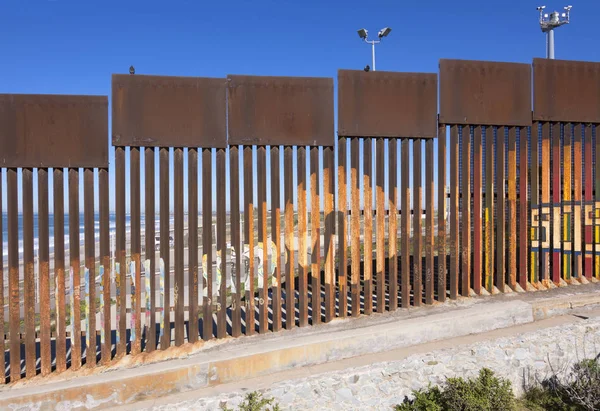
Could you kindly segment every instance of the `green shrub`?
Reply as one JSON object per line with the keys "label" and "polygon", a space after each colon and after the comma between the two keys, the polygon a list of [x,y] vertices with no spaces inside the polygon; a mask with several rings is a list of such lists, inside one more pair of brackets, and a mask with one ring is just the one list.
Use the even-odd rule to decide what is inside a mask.
{"label": "green shrub", "polygon": [[405,398],[403,403],[397,406],[397,411],[436,411],[440,410],[473,411],[508,411],[516,409],[516,400],[509,381],[495,376],[491,370],[484,368],[476,378],[466,380],[462,378],[450,378],[440,387],[429,387],[425,390],[413,391],[414,399]]}
{"label": "green shrub", "polygon": [[[263,398],[262,393],[254,391],[247,394],[245,398],[238,407],[238,411],[279,411],[280,409],[277,403],[273,404],[275,399],[271,398]],[[230,409],[225,406],[221,406],[223,411],[235,411],[232,409]]]}
{"label": "green shrub", "polygon": [[574,364],[569,373],[565,376],[554,375],[540,383],[527,388],[525,394],[523,401],[526,407],[532,410],[565,411],[587,411],[600,410],[600,356],[595,359],[587,359]]}

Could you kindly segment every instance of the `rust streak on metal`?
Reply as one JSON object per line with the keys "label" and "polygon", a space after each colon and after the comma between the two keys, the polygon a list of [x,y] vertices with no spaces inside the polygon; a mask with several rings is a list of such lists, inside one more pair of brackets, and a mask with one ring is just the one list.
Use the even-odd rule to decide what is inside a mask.
{"label": "rust streak on metal", "polygon": [[218,269],[220,272],[220,282],[219,297],[217,307],[217,338],[225,338],[227,335],[227,261],[226,238],[226,151],[223,147],[216,149],[216,193],[217,197],[216,202],[216,238],[217,252],[220,257],[220,265]]}
{"label": "rust streak on metal", "polygon": [[385,230],[385,202],[384,151],[384,140],[381,138],[376,138],[376,155],[375,159],[376,167],[376,248],[376,265],[377,313],[383,313],[385,309]]}
{"label": "rust streak on metal", "polygon": [[324,147],[323,153],[324,163],[323,177],[324,185],[324,202],[325,224],[325,238],[324,236],[325,261],[325,321],[330,322],[335,316],[335,283],[334,262],[335,258],[334,253],[335,218],[334,207],[334,158],[333,147]]}
{"label": "rust streak on metal", "polygon": [[363,155],[364,159],[363,184],[364,208],[364,236],[363,240],[364,250],[364,264],[363,268],[364,276],[364,313],[369,316],[372,312],[372,299],[373,295],[372,284],[372,249],[373,239],[372,228],[373,224],[372,193],[372,139],[367,137],[364,141]]}
{"label": "rust streak on metal", "polygon": [[520,128],[519,145],[520,145],[519,172],[519,230],[519,262],[518,266],[519,282],[522,289],[526,290],[528,279],[528,264],[529,252],[528,247],[529,241],[528,212],[529,214],[528,188],[529,184],[528,175],[529,162],[528,157],[528,141],[526,128]]}
{"label": "rust streak on metal", "polygon": [[[49,252],[49,220],[48,177],[48,169],[42,168],[37,169],[38,177],[38,227],[39,249],[39,278],[40,324],[40,336],[41,375],[45,376],[49,375],[51,371],[51,322],[50,289]],[[0,315],[0,323],[4,324],[4,308]],[[0,294],[4,293],[3,281],[0,280]],[[0,307],[4,307],[3,299],[0,295]],[[0,270],[0,276],[3,276],[2,270]],[[0,347],[1,349],[4,345],[4,341]],[[2,204],[0,195],[0,205]],[[0,224],[0,233],[2,228]]]}
{"label": "rust streak on metal", "polygon": [[338,140],[338,211],[338,259],[339,263],[338,267],[339,299],[339,316],[343,318],[347,316],[348,310],[348,244],[347,219],[348,215],[347,196],[347,176],[346,172],[347,152],[347,139],[343,137]]}
{"label": "rust streak on metal", "polygon": [[[199,271],[198,264],[198,152],[197,148],[188,148],[188,250],[189,254],[188,261],[188,291],[189,313],[189,321],[188,342],[193,343],[198,341],[199,334],[198,319],[198,294],[199,288],[198,275]],[[232,201],[232,216],[234,211]],[[234,248],[238,251],[238,246]]]}
{"label": "rust streak on metal", "polygon": [[135,268],[135,275],[131,282],[132,286],[131,314],[136,319],[131,323],[134,328],[135,338],[131,343],[131,354],[135,355],[141,351],[141,339],[142,335],[141,320],[142,315],[141,310],[142,306],[141,301],[141,291],[143,287],[141,280],[141,227],[140,174],[140,147],[130,147],[130,182],[131,242],[131,260],[134,264]]}
{"label": "rust streak on metal", "polygon": [[311,241],[312,245],[311,250],[311,292],[312,325],[321,324],[321,246],[320,235],[321,231],[320,227],[321,221],[320,193],[319,182],[319,147],[310,147],[310,174],[311,196]]}
{"label": "rust streak on metal", "polygon": [[71,292],[72,293],[71,300],[73,304],[71,307],[72,312],[71,316],[72,320],[71,325],[72,338],[71,353],[71,369],[74,371],[78,370],[81,366],[81,327],[80,294],[80,232],[79,209],[79,170],[76,168],[69,168],[69,243],[70,267],[72,275]]}
{"label": "rust streak on metal", "polygon": [[585,147],[584,151],[585,155],[584,162],[585,172],[585,185],[584,190],[585,194],[583,207],[584,213],[583,221],[584,227],[584,272],[585,276],[588,280],[592,279],[594,268],[593,217],[593,201],[592,184],[593,180],[592,173],[592,128],[590,124],[586,124],[584,130],[584,141]]}
{"label": "rust streak on metal", "polygon": [[541,176],[541,196],[540,223],[542,232],[540,236],[541,246],[541,251],[540,255],[541,263],[541,281],[546,287],[550,277],[550,259],[549,255],[550,249],[550,169],[548,165],[550,164],[550,123],[542,123],[542,149]]}
{"label": "rust streak on metal", "polygon": [[450,243],[450,298],[455,300],[458,296],[458,287],[460,271],[459,261],[460,263],[459,226],[459,155],[458,126],[451,126],[450,157]]}
{"label": "rust streak on metal", "polygon": [[285,146],[284,151],[284,173],[285,229],[286,268],[285,275],[285,308],[286,312],[285,317],[285,328],[289,330],[293,328],[295,324],[295,316],[294,257],[294,217],[293,194],[293,150],[291,146]]}
{"label": "rust streak on metal", "polygon": [[23,254],[24,276],[24,303],[25,325],[25,355],[26,377],[31,378],[36,375],[36,347],[35,324],[35,308],[36,304],[35,297],[34,258],[34,238],[33,215],[33,170],[29,168],[22,168],[22,196],[23,218]]}
{"label": "rust streak on metal", "polygon": [[434,267],[434,173],[434,140],[428,140],[425,142],[426,148],[425,166],[426,170],[425,187],[426,224],[425,245],[426,271],[425,278],[425,303],[429,305],[434,303],[434,283],[433,279]]}
{"label": "rust streak on metal", "polygon": [[[18,191],[17,174],[18,172],[16,168],[9,168],[7,171],[7,202],[8,224],[8,255],[9,277],[9,314],[10,348],[10,382],[12,383],[21,379],[21,352],[20,348],[21,344],[20,339],[20,302],[19,279],[19,246],[18,209]],[[66,359],[60,362],[64,364]]]}
{"label": "rust streak on metal", "polygon": [[366,73],[362,70],[338,70],[338,100],[339,104],[338,129],[338,135],[345,137],[359,137],[363,136],[380,137],[402,137],[431,138],[436,136],[437,113],[437,75],[433,73],[405,73],[380,71]]}
{"label": "rust streak on metal", "polygon": [[203,299],[203,324],[202,337],[205,342],[213,338],[213,262],[212,247],[213,242],[212,235],[212,149],[203,147],[202,152],[202,246],[203,258],[206,262],[206,272],[203,272],[203,289],[206,289],[206,295]]}
{"label": "rust streak on metal", "polygon": [[539,282],[539,262],[540,240],[540,232],[541,230],[539,218],[539,211],[540,207],[539,200],[539,144],[538,135],[539,125],[536,121],[531,129],[531,164],[530,168],[531,172],[531,195],[530,203],[531,213],[531,236],[530,243],[531,249],[530,264],[530,281],[534,287],[537,287]]}
{"label": "rust streak on metal", "polygon": [[230,168],[230,197],[231,219],[231,243],[235,254],[235,258],[233,270],[236,274],[232,279],[232,295],[231,299],[232,303],[231,311],[232,323],[232,337],[235,338],[241,336],[241,269],[242,271],[241,257],[242,253],[240,217],[240,184],[239,161],[239,146],[230,146],[229,150],[230,158],[229,164]]}
{"label": "rust streak on metal", "polygon": [[389,162],[388,197],[388,207],[389,211],[388,228],[389,253],[388,255],[389,289],[389,311],[396,311],[398,304],[398,250],[397,241],[398,235],[397,214],[397,200],[398,196],[397,173],[397,139],[390,139],[388,142]]}
{"label": "rust streak on metal", "polygon": [[[573,171],[574,181],[573,187],[574,191],[573,202],[574,214],[573,212],[574,223],[573,232],[574,240],[573,244],[574,248],[574,278],[581,280],[583,273],[582,250],[582,232],[581,227],[582,215],[581,211],[582,203],[582,140],[583,127],[582,124],[576,124],[574,131],[574,167]],[[542,168],[542,173],[544,172],[544,168]]]}
{"label": "rust streak on metal", "polygon": [[516,156],[517,152],[516,143],[516,127],[509,128],[508,145],[508,279],[510,288],[515,290],[517,282],[517,161]]}
{"label": "rust streak on metal", "polygon": [[95,214],[94,193],[95,189],[94,180],[94,170],[87,167],[84,171],[84,203],[85,257],[85,266],[88,270],[89,291],[88,295],[86,319],[88,327],[86,331],[86,340],[90,345],[86,346],[86,364],[89,368],[95,366],[96,362],[97,343],[96,338],[96,259],[95,250],[96,246],[95,233]]}
{"label": "rust streak on metal", "polygon": [[447,161],[446,146],[447,134],[445,125],[441,124],[438,127],[438,239],[437,243],[438,259],[438,301],[443,302],[446,300],[446,279],[447,275],[446,264],[446,235],[447,231],[446,216],[446,167]]}
{"label": "rust streak on metal", "polygon": [[[66,369],[66,332],[65,281],[64,258],[65,260],[64,245],[64,173],[62,168],[54,168],[53,173],[54,227],[54,251],[56,320],[56,372],[64,372]],[[18,228],[11,226],[11,184],[9,178],[8,183],[8,202],[9,266],[10,273],[9,282],[9,286],[12,294],[12,289],[10,282],[12,275],[11,253],[17,250],[17,259],[18,259],[18,249],[13,247],[17,245],[18,237],[11,238],[11,233],[17,236],[17,232],[11,231]],[[11,370],[16,370],[12,365],[12,354],[11,357]],[[12,342],[12,328],[11,326],[11,344]],[[10,178],[11,172],[9,169],[8,175]],[[11,381],[13,381],[13,374],[11,373]],[[13,260],[16,262],[18,269],[18,260]],[[11,346],[11,352],[14,352],[12,345]],[[13,321],[12,316],[10,321]],[[16,177],[16,171],[14,175]]]}
{"label": "rust streak on metal", "polygon": [[491,294],[494,286],[495,254],[495,250],[494,245],[495,241],[494,234],[494,184],[495,180],[494,175],[494,131],[493,127],[489,126],[485,130],[485,141],[486,147],[485,170],[486,175],[485,196],[484,223],[484,234],[485,282],[485,289]]}
{"label": "rust streak on metal", "polygon": [[410,305],[410,245],[410,191],[409,184],[410,178],[409,174],[410,166],[409,160],[410,150],[410,140],[404,138],[401,143],[401,302],[402,308],[408,308]]}
{"label": "rust streak on metal", "polygon": [[361,291],[360,272],[361,257],[360,248],[360,188],[359,165],[359,150],[360,140],[357,136],[351,139],[351,169],[350,173],[351,195],[351,214],[350,218],[351,254],[351,293],[352,297],[351,306],[352,316],[356,317],[360,315],[360,295]]}
{"label": "rust streak on metal", "polygon": [[423,293],[422,280],[423,277],[422,272],[422,210],[422,141],[416,138],[413,142],[413,220],[413,260],[414,306],[419,307],[422,302]]}
{"label": "rust streak on metal", "polygon": [[257,167],[258,221],[258,243],[262,245],[262,254],[260,257],[262,260],[262,278],[258,279],[260,286],[261,282],[263,287],[259,286],[259,332],[264,333],[268,330],[269,284],[269,276],[270,278],[269,268],[267,226],[266,183],[267,185],[266,166],[266,148],[260,145],[257,149]]}
{"label": "rust streak on metal", "polygon": [[461,134],[463,151],[462,154],[462,164],[463,168],[462,173],[462,241],[461,248],[462,270],[462,280],[461,295],[468,298],[471,287],[470,283],[471,273],[471,183],[471,133],[470,126],[462,126]]}
{"label": "rust streak on metal", "polygon": [[243,158],[244,176],[244,245],[248,245],[248,270],[247,274],[248,278],[249,288],[245,290],[245,313],[246,335],[253,335],[255,332],[255,299],[254,290],[255,280],[254,276],[255,270],[254,237],[254,213],[253,190],[253,165],[252,156],[253,150],[252,146],[244,146]]}
{"label": "rust streak on metal", "polygon": [[259,309],[259,333],[265,333],[268,329],[268,290],[269,286],[268,279],[268,246],[267,241],[266,182],[266,149],[264,145],[257,147],[257,188],[258,214],[257,218],[258,226],[258,243],[262,255],[258,256],[262,259],[262,278],[258,278],[259,288],[259,297],[258,301]]}
{"label": "rust streak on metal", "polygon": [[[560,275],[562,255],[561,250],[561,239],[562,229],[561,224],[562,220],[561,211],[561,170],[563,166],[561,162],[561,127],[560,123],[552,123],[552,137],[552,207],[553,229],[552,233],[553,237],[552,250],[552,281],[556,284],[560,284]],[[509,186],[509,198],[510,196],[510,184]],[[509,176],[509,185],[510,183],[510,174]]]}
{"label": "rust streak on metal", "polygon": [[[173,154],[174,194],[174,249],[174,297],[175,317],[174,321],[175,333],[175,346],[181,346],[184,342],[184,337],[185,333],[184,326],[184,259],[184,241],[183,222],[184,218],[183,179],[183,148],[176,147]],[[165,271],[166,276],[169,271]]]}
{"label": "rust streak on metal", "polygon": [[[160,344],[161,351],[169,348],[171,344],[171,301],[170,294],[171,286],[170,263],[170,199],[169,152],[169,148],[160,148],[159,153],[159,185],[160,231],[160,257],[164,263],[164,282],[162,291],[164,295],[163,302],[164,330]],[[124,314],[122,314],[121,322],[123,320]]]}
{"label": "rust streak on metal", "polygon": [[[281,185],[280,174],[280,150],[279,146],[271,146],[270,150],[271,158],[271,231],[272,240],[275,245],[275,255],[271,258],[276,258],[276,265],[274,274],[274,283],[272,291],[273,299],[272,309],[273,311],[273,332],[281,331],[282,320],[281,309],[282,305],[281,300],[281,230],[280,190]],[[314,310],[313,312],[313,322],[314,320]]]}
{"label": "rust streak on metal", "polygon": [[484,170],[482,168],[482,126],[475,126],[473,138],[473,229],[473,285],[474,291],[477,295],[481,294],[482,284],[482,175]]}
{"label": "rust streak on metal", "polygon": [[278,144],[293,145],[332,145],[334,136],[333,79],[329,78],[248,76],[230,75],[228,79],[228,125],[229,144],[244,144],[267,145]]}
{"label": "rust streak on metal", "polygon": [[[103,168],[98,171],[99,189],[100,247],[100,264],[103,266],[104,272],[102,279],[102,291],[103,311],[101,314],[101,325],[104,336],[101,352],[102,364],[107,365],[111,359],[112,340],[111,303],[111,266],[110,262],[109,215],[110,202],[109,199],[109,169]],[[148,224],[146,224],[146,237],[150,236],[152,251],[154,248],[154,236],[152,231],[148,230]],[[146,208],[146,215],[150,214],[154,218],[153,209]],[[152,204],[154,204],[154,196],[152,196]],[[146,188],[149,184],[146,180]],[[152,220],[152,230],[154,229]]]}
{"label": "rust streak on metal", "polygon": [[506,211],[505,207],[506,199],[505,162],[505,127],[499,127],[497,130],[496,143],[497,141],[496,152],[496,183],[497,205],[496,257],[496,286],[500,292],[505,292],[506,276],[505,258],[506,252],[505,237]]}
{"label": "rust streak on metal", "polygon": [[303,327],[308,325],[308,281],[307,277],[308,273],[307,250],[307,216],[306,193],[306,146],[298,146],[297,151],[297,179],[298,223],[298,280],[299,302],[299,326]]}
{"label": "rust streak on metal", "polygon": [[[117,329],[116,358],[122,358],[126,353],[126,287],[125,280],[126,276],[125,263],[125,193],[125,147],[115,147],[115,169],[116,229],[115,276],[116,299]],[[116,267],[117,263],[119,266],[118,270]]]}

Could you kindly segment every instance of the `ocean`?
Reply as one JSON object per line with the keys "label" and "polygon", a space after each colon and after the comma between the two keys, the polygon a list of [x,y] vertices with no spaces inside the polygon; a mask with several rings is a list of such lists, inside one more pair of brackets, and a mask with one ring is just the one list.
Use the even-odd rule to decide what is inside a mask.
{"label": "ocean", "polygon": [[[5,259],[8,255],[8,217],[6,213],[2,214],[2,234],[3,256]],[[51,213],[49,216],[49,241],[50,253],[53,253],[55,239],[54,232],[54,217]],[[23,246],[23,216],[20,212],[18,216],[19,254],[22,258]],[[65,213],[64,220],[64,240],[65,248],[67,251],[70,243],[69,230],[69,215]],[[38,215],[34,212],[34,255],[37,257],[39,228],[38,223]],[[80,245],[84,245],[84,215],[82,212],[79,217],[79,231]],[[111,237],[115,233],[116,227],[116,215],[112,212],[109,216],[109,228]],[[99,215],[97,212],[94,218],[95,224],[94,228],[96,241],[99,241],[100,231]],[[126,231],[129,231],[130,223],[130,215],[126,215]],[[158,214],[155,218],[155,226],[158,233],[159,226]],[[144,217],[142,214],[141,221],[141,227],[144,231]],[[174,223],[171,216],[170,226]]]}

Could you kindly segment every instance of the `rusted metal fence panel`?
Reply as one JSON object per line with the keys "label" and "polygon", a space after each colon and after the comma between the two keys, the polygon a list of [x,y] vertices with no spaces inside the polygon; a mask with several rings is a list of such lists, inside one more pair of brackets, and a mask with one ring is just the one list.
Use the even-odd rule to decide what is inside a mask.
{"label": "rusted metal fence panel", "polygon": [[[351,306],[352,316],[357,317],[360,313],[361,303],[360,299],[361,295],[361,254],[360,245],[361,241],[360,236],[361,231],[360,214],[360,165],[359,154],[362,143],[359,138],[355,137],[351,139],[350,157],[351,175],[350,179],[351,191],[350,195],[351,209],[350,223],[351,249],[351,291],[352,297]],[[394,282],[398,280],[394,278],[391,281],[391,286],[390,291],[392,294],[390,301],[391,306],[395,295],[391,292],[394,288]],[[397,305],[397,286],[396,289],[396,297],[395,305]]]}
{"label": "rusted metal fence panel", "polygon": [[226,90],[226,79],[219,78],[181,77],[113,74],[112,79],[112,140],[114,146],[165,147],[226,147],[226,115],[225,108]]}
{"label": "rusted metal fence panel", "polygon": [[555,121],[577,123],[600,123],[600,117],[600,67],[600,63],[596,63],[576,61],[554,60],[535,58],[533,62],[533,75],[534,79],[533,90],[533,120],[548,122]]}
{"label": "rusted metal fence panel", "polygon": [[561,169],[565,167],[561,162],[562,158],[561,153],[561,128],[559,123],[553,123],[551,131],[552,135],[552,180],[553,226],[552,234],[553,238],[552,245],[552,281],[557,284],[560,282],[560,277],[561,259],[562,255],[561,251],[561,223],[562,219],[561,212],[561,189]]}
{"label": "rusted metal fence panel", "polygon": [[385,189],[384,184],[385,180],[384,171],[384,140],[380,138],[375,139],[376,151],[375,155],[376,167],[376,188],[375,192],[376,210],[376,291],[377,299],[376,312],[383,313],[385,309],[385,296],[386,292],[384,279],[385,275],[385,246],[386,242],[385,237]]}
{"label": "rusted metal fence panel", "polygon": [[475,126],[473,136],[473,231],[473,289],[476,295],[481,294],[482,287],[483,259],[483,250],[482,198],[482,183],[484,171],[483,167],[482,134],[482,126]]}
{"label": "rusted metal fence panel", "polygon": [[[389,213],[388,232],[389,250],[388,254],[389,300],[389,311],[395,311],[398,306],[398,212],[398,195],[397,172],[398,167],[397,158],[397,139],[390,139],[388,143],[389,161],[389,183],[388,196],[389,200],[388,207]],[[433,145],[433,140],[429,141]]]}
{"label": "rusted metal fence panel", "polygon": [[[45,376],[51,373],[54,359],[57,372],[64,371],[69,364],[74,371],[82,365],[82,336],[86,339],[86,361],[89,367],[94,366],[96,357],[95,286],[90,287],[89,272],[85,270],[85,298],[81,302],[79,196],[79,167],[85,168],[84,200],[85,204],[85,234],[86,256],[91,255],[90,247],[94,245],[93,232],[95,226],[94,203],[94,168],[108,168],[108,147],[106,143],[108,120],[108,100],[102,96],[16,95],[1,94],[0,99],[0,143],[2,147],[2,167],[7,167],[8,261],[8,324],[4,323],[4,307],[2,315],[2,326],[8,325],[10,383],[24,376],[32,379],[38,372]],[[64,269],[64,180],[63,167],[69,167],[69,241],[70,275],[67,292]],[[53,260],[50,253],[49,167],[53,168],[53,221],[54,225]],[[81,329],[81,303],[84,303],[85,333]],[[37,174],[37,207],[34,206],[34,179]],[[18,212],[22,212],[22,233],[19,232]],[[3,308],[5,283],[0,283]],[[106,197],[100,200],[106,204],[110,200]],[[22,256],[18,247],[22,239]],[[20,357],[23,344],[25,358]],[[90,271],[95,279],[95,266]],[[67,338],[72,341],[67,351]],[[21,188],[17,181],[21,172]],[[22,207],[19,211],[19,191]],[[3,331],[2,347],[6,339]],[[24,276],[20,283],[20,270]],[[69,305],[64,303],[68,295]],[[55,350],[51,348],[55,338]]]}
{"label": "rusted metal fence panel", "polygon": [[372,185],[373,181],[372,162],[372,138],[364,138],[363,157],[364,162],[363,167],[364,223],[364,238],[363,240],[364,254],[363,274],[364,278],[364,313],[369,316],[372,312],[373,306],[372,272],[373,264],[372,266],[373,255],[372,251],[373,241],[373,214]]}
{"label": "rusted metal fence panel", "polygon": [[414,306],[417,307],[421,305],[423,299],[422,272],[422,190],[422,140],[413,140],[413,169],[412,171],[413,177],[413,240],[412,245],[413,253],[413,274]]}
{"label": "rusted metal fence panel", "polygon": [[[309,325],[309,300],[313,319],[320,316],[320,267],[319,250],[311,254],[311,265],[308,261],[308,242],[307,169],[311,174],[311,206],[316,197],[316,180],[321,170],[318,163],[318,146],[324,146],[323,167],[325,208],[325,282],[326,318],[329,322],[334,315],[335,283],[333,273],[333,239],[335,223],[329,220],[334,219],[333,208],[328,212],[327,206],[333,207],[333,173],[333,80],[326,78],[270,77],[230,75],[228,79],[228,132],[230,145],[244,145],[244,159],[246,168],[245,201],[246,238],[249,249],[249,263],[248,270],[250,288],[249,303],[255,298],[253,271],[262,272],[262,277],[259,281],[259,330],[264,333],[268,328],[268,312],[273,310],[273,329],[280,329],[281,313],[285,310],[285,325],[288,330],[296,325],[296,301],[298,305],[298,326]],[[285,235],[286,260],[285,279],[282,286],[280,271],[281,253],[279,230],[279,190],[272,190],[271,195],[274,207],[271,211],[273,241],[268,241],[267,228],[267,168],[266,147],[271,145],[272,155],[270,159],[272,188],[279,183],[279,145],[283,146],[284,153]],[[252,196],[252,152],[257,149],[258,213],[258,251],[262,260],[259,267],[254,267],[253,260],[255,256],[252,232],[254,202]],[[311,251],[320,248],[320,231],[320,209],[312,207],[311,216]],[[297,194],[297,214],[294,209],[294,190]],[[311,153],[308,165],[306,146],[310,146]],[[293,187],[293,174],[297,174],[297,186]],[[285,292],[285,305],[281,304],[281,292]],[[309,269],[311,280],[310,291],[308,285]],[[246,313],[253,312],[253,308],[247,308]],[[296,171],[292,168],[295,159]]]}
{"label": "rusted metal fence panel", "polygon": [[[348,243],[347,220],[348,215],[347,196],[347,182],[346,163],[347,139],[343,137],[338,140],[338,166],[337,170],[338,182],[338,211],[337,215],[338,255],[338,273],[339,295],[339,317],[346,318],[348,311],[348,251]],[[320,213],[320,209],[313,205],[313,213]],[[311,185],[314,183],[311,179]],[[383,280],[383,271],[382,273],[382,282]],[[314,197],[311,201],[315,201]],[[312,248],[316,251],[316,247]],[[316,184],[316,177],[314,182]]]}
{"label": "rusted metal fence panel", "polygon": [[[9,381],[51,374],[53,363],[57,372],[111,362],[113,344],[118,357],[189,342],[314,324],[340,317],[386,311],[414,305],[479,293],[550,287],[600,277],[600,168],[593,163],[599,149],[600,63],[533,60],[533,113],[532,117],[530,64],[440,60],[440,114],[437,122],[437,75],[339,70],[339,107],[337,148],[333,122],[333,79],[239,76],[217,79],[124,75],[113,75],[113,144],[115,152],[115,228],[110,221],[107,134],[107,97],[71,96],[0,95],[0,142],[3,154],[0,175],[7,173],[6,208],[8,243],[8,283],[1,279],[0,305],[7,303],[9,318],[0,317],[8,333],[1,342],[8,345]],[[68,245],[65,240],[64,168],[68,170]],[[50,240],[50,192],[54,198],[54,244]],[[155,157],[159,158],[158,202],[155,198]],[[198,187],[198,149],[201,153],[201,183]],[[434,137],[438,136],[438,157],[434,160]],[[49,188],[48,169],[53,168],[53,188]],[[438,168],[437,189],[433,178],[435,160]],[[155,229],[157,205],[160,210],[158,234]],[[34,213],[36,177],[38,212]]]}
{"label": "rusted metal fence panel", "polygon": [[[554,258],[551,262],[552,278],[553,282],[558,283],[562,280],[569,282],[574,278],[578,281],[585,281],[594,275],[593,248],[593,221],[595,216],[592,185],[593,173],[593,125],[600,123],[600,64],[576,61],[533,59],[534,88],[533,93],[534,109],[532,118],[541,124],[543,140],[551,127],[553,157],[552,178],[552,198],[554,205],[553,226],[553,237]],[[543,190],[547,171],[542,166],[542,188]],[[560,140],[561,128],[564,135],[562,144]],[[560,164],[560,152],[562,148],[563,160]],[[544,156],[544,139],[542,145],[542,156]],[[562,247],[562,262],[560,258],[560,247]],[[561,180],[563,185],[562,191],[560,187]],[[542,189],[542,200],[545,194]]]}
{"label": "rusted metal fence panel", "polygon": [[0,94],[0,128],[3,132],[0,136],[0,144],[2,148],[1,163],[3,167],[39,168],[60,167],[106,167],[108,162],[108,149],[106,138],[108,132],[107,115],[107,98],[103,96],[32,95]]}
{"label": "rusted metal fence panel", "polygon": [[437,75],[426,73],[408,73],[377,71],[367,73],[361,70],[338,70],[338,98],[339,104],[338,135],[348,137],[396,137],[431,138],[436,136],[437,112]]}
{"label": "rusted metal fence panel", "polygon": [[328,78],[274,77],[228,75],[228,98],[229,144],[270,145],[274,144],[324,146],[333,145],[334,132],[333,115],[333,80]]}
{"label": "rusted metal fence panel", "polygon": [[530,205],[528,197],[529,181],[528,177],[529,173],[530,164],[528,155],[529,151],[528,137],[526,128],[520,128],[519,141],[520,156],[519,161],[519,214],[518,233],[519,231],[519,262],[518,266],[519,278],[519,283],[522,289],[526,291],[529,280],[528,273],[529,248],[530,240],[529,227]]}
{"label": "rusted metal fence panel", "polygon": [[516,126],[527,126],[531,124],[531,66],[527,64],[440,59],[440,115],[439,120],[440,124]]}
{"label": "rusted metal fence panel", "polygon": [[445,125],[439,124],[438,129],[438,222],[437,250],[438,254],[438,285],[437,289],[439,302],[443,302],[446,300],[447,274],[447,269],[446,265],[447,255],[446,241],[447,233],[447,216],[446,212],[447,208],[446,204],[447,200],[446,195],[446,174],[447,154],[446,150],[447,134]]}
{"label": "rusted metal fence panel", "polygon": [[462,275],[461,294],[464,297],[468,297],[471,289],[471,194],[471,136],[470,126],[463,126],[461,132],[462,146],[463,150],[462,155],[462,221],[461,264]]}
{"label": "rusted metal fence panel", "polygon": [[[532,124],[531,111],[531,65],[523,64],[441,59],[440,64],[440,124],[451,126],[450,169],[451,207],[450,211],[451,231],[450,239],[451,257],[450,273],[451,277],[450,290],[452,298],[457,295],[458,277],[462,281],[461,294],[469,295],[471,285],[469,281],[473,274],[475,293],[481,288],[480,275],[485,276],[484,286],[488,292],[494,292],[494,284],[501,293],[507,281],[513,287],[516,281],[516,177],[516,127],[527,127]],[[505,132],[509,135],[510,152],[508,165],[509,179],[514,175],[515,179],[509,182],[509,198],[506,197],[505,154]],[[458,126],[462,126],[462,178],[459,178],[458,159]],[[478,145],[471,154],[471,126],[474,133],[473,140],[478,144],[485,143],[486,156],[483,167]],[[480,205],[481,183],[477,174],[481,174],[485,166],[485,186],[483,211]],[[508,239],[506,235],[506,204],[508,200],[509,208]],[[506,277],[506,243],[512,247],[508,254],[508,280]],[[462,240],[459,248],[458,227],[462,227]],[[471,214],[473,219],[473,244],[471,247]],[[471,185],[471,158],[475,168]],[[482,263],[480,257],[482,243],[484,248]],[[462,198],[462,207],[458,206],[458,198]],[[485,141],[481,133],[485,126]],[[479,235],[483,230],[483,242]]]}
{"label": "rusted metal fence panel", "polygon": [[[437,137],[437,75],[428,73],[366,72],[351,70],[338,70],[338,97],[339,107],[338,126],[339,144],[346,145],[346,137],[351,137],[350,149],[351,168],[345,168],[350,173],[351,221],[351,257],[352,261],[351,294],[352,314],[357,315],[359,311],[360,278],[362,273],[363,283],[364,314],[371,314],[373,307],[373,279],[375,283],[376,311],[384,312],[387,298],[389,311],[398,307],[398,259],[400,254],[402,282],[402,306],[409,306],[412,291],[415,305],[420,305],[422,298],[422,214],[421,210],[422,188],[421,160],[414,160],[415,175],[410,173],[410,158],[422,153],[421,140],[414,140],[412,156],[409,148],[410,140]],[[397,141],[402,138],[402,183],[401,196],[402,220],[400,253],[397,246],[398,191],[396,178],[397,162]],[[387,138],[388,161],[387,213],[386,214],[385,159],[386,142]],[[345,213],[346,190],[339,192],[341,204],[338,212]],[[359,169],[359,146],[363,144],[363,172],[361,177]],[[361,222],[360,198],[361,180],[364,203]],[[414,212],[411,217],[411,194],[414,190],[415,195]],[[373,213],[373,184],[375,184],[375,213]],[[373,155],[371,138],[375,138],[375,151]],[[374,266],[372,244],[376,244]],[[375,222],[375,242],[373,242],[373,222]],[[415,228],[414,235],[410,228],[411,220]],[[361,243],[364,253],[361,265]],[[338,182],[346,175],[339,173]],[[338,162],[344,162],[345,158],[338,157]],[[410,287],[412,274],[414,288]],[[414,185],[412,191],[410,187],[411,179]],[[433,298],[432,287],[429,295]]]}

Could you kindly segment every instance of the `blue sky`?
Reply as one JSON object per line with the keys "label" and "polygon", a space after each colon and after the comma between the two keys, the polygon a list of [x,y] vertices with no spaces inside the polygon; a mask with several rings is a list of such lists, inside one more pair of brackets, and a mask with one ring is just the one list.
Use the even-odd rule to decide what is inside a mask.
{"label": "blue sky", "polygon": [[[335,77],[338,68],[360,69],[370,62],[370,48],[359,40],[355,30],[365,26],[373,36],[385,25],[394,30],[377,49],[377,66],[379,70],[436,72],[439,58],[477,59],[529,63],[532,57],[545,57],[545,39],[537,23],[536,1],[506,0],[501,2],[424,0],[417,2],[381,1],[228,1],[150,1],[0,0],[0,93],[38,93],[110,95],[110,74],[126,73],[132,63],[140,74],[223,77],[229,74],[243,74]],[[593,0],[581,0],[573,2],[572,23],[556,32],[556,58],[599,61],[597,22],[598,4]],[[548,8],[561,10],[566,4],[555,1],[547,4]]]}

